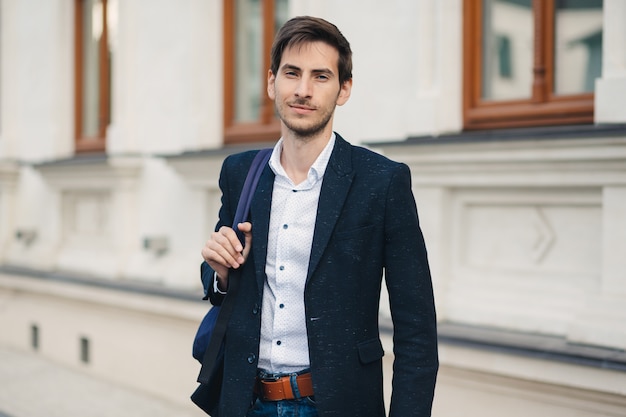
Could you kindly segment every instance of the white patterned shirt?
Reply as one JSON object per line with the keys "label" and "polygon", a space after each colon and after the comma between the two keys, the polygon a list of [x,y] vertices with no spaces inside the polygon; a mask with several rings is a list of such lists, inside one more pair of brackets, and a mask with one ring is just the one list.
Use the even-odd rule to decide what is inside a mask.
{"label": "white patterned shirt", "polygon": [[327,145],[310,168],[306,180],[297,185],[292,182],[285,172],[280,162],[283,139],[279,140],[273,150],[269,164],[275,175],[271,207],[267,257],[265,271],[267,276],[263,296],[259,368],[275,373],[300,371],[310,366],[304,300],[304,292],[323,176],[335,143],[335,134],[333,133]]}

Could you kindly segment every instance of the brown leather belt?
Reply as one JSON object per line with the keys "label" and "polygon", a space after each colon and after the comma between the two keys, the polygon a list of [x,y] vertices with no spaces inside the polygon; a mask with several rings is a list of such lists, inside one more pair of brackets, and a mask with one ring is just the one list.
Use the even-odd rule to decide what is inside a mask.
{"label": "brown leather belt", "polygon": [[[258,376],[255,386],[255,393],[262,399],[268,401],[276,401],[296,399],[296,397],[292,389],[290,378],[290,375],[275,379],[263,379]],[[311,374],[310,372],[296,376],[296,381],[300,397],[308,397],[314,395]]]}

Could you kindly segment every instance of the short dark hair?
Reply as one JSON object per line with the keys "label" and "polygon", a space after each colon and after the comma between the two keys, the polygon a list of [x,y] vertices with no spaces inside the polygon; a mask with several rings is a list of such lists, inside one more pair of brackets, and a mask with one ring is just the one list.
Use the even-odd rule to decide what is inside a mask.
{"label": "short dark hair", "polygon": [[271,51],[271,64],[270,68],[273,74],[277,74],[284,50],[290,47],[312,42],[321,41],[337,49],[339,56],[338,63],[339,81],[341,85],[352,78],[352,52],[349,43],[343,35],[335,25],[323,19],[309,16],[300,16],[291,19],[284,24],[276,35]]}

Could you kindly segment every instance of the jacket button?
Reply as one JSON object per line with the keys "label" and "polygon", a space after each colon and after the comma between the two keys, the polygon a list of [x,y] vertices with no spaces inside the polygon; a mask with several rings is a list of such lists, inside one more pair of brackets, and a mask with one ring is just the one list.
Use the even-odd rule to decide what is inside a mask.
{"label": "jacket button", "polygon": [[259,305],[257,304],[255,304],[252,311],[253,314],[256,315],[259,313]]}
{"label": "jacket button", "polygon": [[247,359],[248,363],[251,364],[255,363],[256,359],[256,355],[252,354],[250,354]]}

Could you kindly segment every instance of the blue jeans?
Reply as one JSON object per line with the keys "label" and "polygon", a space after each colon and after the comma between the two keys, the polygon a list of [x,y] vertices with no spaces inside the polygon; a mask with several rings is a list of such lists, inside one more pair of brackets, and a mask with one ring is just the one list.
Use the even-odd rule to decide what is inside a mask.
{"label": "blue jeans", "polygon": [[299,399],[276,401],[264,401],[260,399],[256,400],[253,406],[248,412],[246,417],[319,417],[313,400],[308,397]]}

